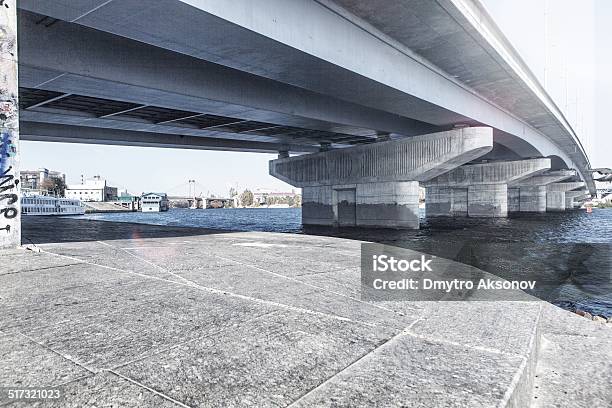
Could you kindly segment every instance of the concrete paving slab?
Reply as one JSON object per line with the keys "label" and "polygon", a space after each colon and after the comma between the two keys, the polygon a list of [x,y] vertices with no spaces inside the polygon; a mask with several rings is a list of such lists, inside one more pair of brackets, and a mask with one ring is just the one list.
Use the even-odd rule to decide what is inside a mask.
{"label": "concrete paving slab", "polygon": [[33,253],[22,248],[8,252],[4,252],[0,261],[0,276],[7,275],[36,270],[42,270],[59,266],[64,266],[76,264],[78,262],[67,259],[58,258],[52,255],[41,253]]}
{"label": "concrete paving slab", "polygon": [[606,339],[582,336],[578,339],[574,335],[543,334],[538,364],[534,384],[533,407],[580,407],[599,408],[609,407],[612,402],[612,391],[610,381],[612,377],[612,341],[609,335]]}
{"label": "concrete paving slab", "polygon": [[394,330],[379,327],[375,328],[316,316],[310,316],[287,311],[282,311],[254,320],[231,331],[227,331],[180,346],[165,353],[119,368],[118,372],[166,394],[190,406],[222,407],[229,406],[284,406],[369,352],[395,334]]}
{"label": "concrete paving slab", "polygon": [[148,407],[175,408],[181,406],[153,390],[149,390],[115,374],[108,372],[98,374],[62,385],[63,397],[57,401],[41,401],[10,404],[10,407],[29,408],[33,407],[40,408],[56,407],[67,408],[100,407],[116,407],[135,408]]}
{"label": "concrete paving slab", "polygon": [[[61,377],[64,363],[98,373],[87,378],[69,377],[67,406],[162,406],[166,403],[191,406],[226,406],[230,405],[279,406],[477,406],[522,407],[532,402],[563,406],[564,391],[575,390],[574,406],[594,407],[609,398],[609,356],[600,350],[611,350],[609,328],[548,306],[538,320],[538,302],[362,302],[358,296],[360,242],[334,238],[291,234],[190,232],[182,237],[176,228],[166,234],[162,227],[138,226],[136,235],[130,235],[130,225],[110,225],[111,239],[98,242],[87,232],[82,242],[77,242],[79,231],[87,231],[89,220],[71,220],[72,233],[58,232],[65,242],[40,244],[37,249],[64,254],[51,261],[47,253],[5,251],[0,259],[28,266],[16,273],[0,276],[0,340],[23,335],[62,362],[48,367]],[[37,369],[10,363],[9,375],[36,375]],[[531,395],[539,346],[547,341],[538,370],[541,382]],[[576,359],[573,372],[564,372],[564,360]],[[0,355],[13,353],[10,343],[0,343]],[[52,262],[81,259],[87,264],[63,265]],[[106,239],[103,228],[97,224],[98,239]],[[461,264],[449,261],[448,268],[460,268]],[[575,359],[576,349],[586,357]],[[556,373],[564,373],[558,383]]]}
{"label": "concrete paving slab", "polygon": [[579,407],[598,408],[609,407],[612,400],[612,390],[610,386],[612,378],[612,327],[608,324],[596,322],[550,305],[546,305],[543,312],[541,329],[542,337],[534,381],[533,408],[556,407]]}
{"label": "concrete paving slab", "polygon": [[[122,288],[104,288],[95,296],[100,296],[99,300],[92,300],[87,309],[91,312],[86,315],[74,316],[60,324],[39,329],[20,329],[41,343],[96,371],[102,369],[110,368],[175,345],[233,327],[274,310],[272,306],[205,292],[197,289],[159,281]],[[102,295],[114,289],[114,294],[106,299],[101,299]]]}
{"label": "concrete paving slab", "polygon": [[[8,333],[0,337],[0,387],[47,387],[56,386],[84,376],[91,375],[86,369],[66,359],[26,337],[15,333]],[[5,402],[0,399],[0,403]]]}
{"label": "concrete paving slab", "polygon": [[536,330],[539,321],[541,306],[540,302],[505,302],[428,302],[420,320],[411,328],[410,332],[434,341],[449,342],[515,356],[528,357],[532,350],[533,339],[539,334]]}
{"label": "concrete paving slab", "polygon": [[322,289],[317,286],[305,284],[299,281],[286,279],[260,270],[237,265],[214,269],[205,268],[188,271],[176,272],[189,280],[205,286],[276,303],[309,311],[331,315],[341,318],[372,325],[381,324],[403,329],[416,318],[414,313],[408,316],[401,316],[391,310],[370,303],[362,302],[359,298],[349,297]]}
{"label": "concrete paving slab", "polygon": [[505,394],[514,377],[516,369],[523,359],[498,353],[491,353],[468,347],[451,345],[425,340],[402,334],[334,376],[296,401],[292,406],[299,407],[328,406],[389,406],[424,407],[481,407],[506,406],[502,403]]}
{"label": "concrete paving slab", "polygon": [[[49,256],[54,256],[59,259],[74,262],[81,262],[86,264],[99,265],[125,272],[126,271],[169,280],[175,280],[176,277],[162,270],[156,265],[145,262],[133,253],[129,251],[122,250],[114,245],[101,241],[91,241],[87,242],[79,243],[72,242],[64,244],[46,244],[39,247]],[[174,257],[180,259],[179,255],[175,252]],[[162,252],[157,247],[156,251]]]}
{"label": "concrete paving slab", "polygon": [[23,330],[33,330],[54,325],[78,317],[97,313],[96,305],[91,302],[101,299],[108,300],[123,287],[137,284],[143,282],[141,278],[117,271],[85,265],[79,264],[38,270],[16,274],[0,276],[0,303],[4,312],[0,318],[0,328],[6,330],[17,327]]}
{"label": "concrete paving slab", "polygon": [[[160,250],[156,248],[130,249],[125,250],[134,253],[141,258],[144,265],[148,262],[159,266],[159,270],[172,274],[172,279],[176,281],[178,276],[202,286],[299,308],[371,324],[386,324],[402,329],[414,319],[414,312],[408,316],[402,316],[378,305],[362,302],[355,291],[345,294],[317,284],[317,281],[308,282],[267,269],[270,265],[256,266],[252,261],[266,255],[258,254],[249,258],[249,262],[235,261],[236,253],[226,247],[223,253],[221,247],[214,251],[206,250],[203,255],[201,246],[194,247],[189,243],[167,251]],[[291,260],[287,259],[282,265],[282,271],[294,269],[295,259]],[[337,263],[331,267],[338,271],[341,264]],[[358,276],[353,276],[355,282],[359,282]],[[176,264],[171,261],[178,258]]]}

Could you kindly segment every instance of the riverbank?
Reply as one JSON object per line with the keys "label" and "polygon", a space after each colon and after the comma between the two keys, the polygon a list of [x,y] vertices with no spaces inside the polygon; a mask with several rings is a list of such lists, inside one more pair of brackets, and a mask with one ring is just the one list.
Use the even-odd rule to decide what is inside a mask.
{"label": "riverbank", "polygon": [[[388,405],[489,407],[494,406],[603,406],[610,401],[612,329],[539,301],[493,302],[363,302],[360,297],[360,241],[300,234],[224,231],[45,217],[23,226],[32,248],[1,252],[0,301],[6,313],[0,318],[0,353],[10,369],[1,371],[0,383],[9,386],[20,384],[62,386],[66,399],[55,406],[125,405],[132,406],[286,406]],[[470,267],[456,262],[445,261],[452,271]]]}

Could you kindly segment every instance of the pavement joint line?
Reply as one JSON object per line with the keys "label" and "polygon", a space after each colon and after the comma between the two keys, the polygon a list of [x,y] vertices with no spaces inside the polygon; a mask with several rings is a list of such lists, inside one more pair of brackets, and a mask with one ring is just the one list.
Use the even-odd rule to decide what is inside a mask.
{"label": "pavement joint line", "polygon": [[317,275],[326,274],[335,272],[346,271],[350,269],[350,266],[349,268],[343,267],[339,267],[337,268],[331,269],[327,271],[316,271],[308,269],[306,270],[310,272],[299,274],[294,275],[297,277],[305,277]]}
{"label": "pavement joint line", "polygon": [[42,250],[42,252],[57,256],[80,261],[84,264],[86,264],[111,270],[134,275],[146,278],[175,284],[193,288],[215,294],[229,296],[253,302],[258,303],[307,314],[321,316],[340,321],[371,327],[380,327],[380,325],[351,319],[344,317],[327,313],[312,310],[280,303],[238,294],[222,290],[207,287],[196,284],[186,279],[188,283],[184,283],[158,277],[112,267],[78,259],[67,255],[58,254]]}
{"label": "pavement joint line", "polygon": [[[168,249],[168,247],[166,246],[145,246],[141,247],[115,247],[122,250],[131,250],[150,249]],[[103,243],[102,241],[98,241],[98,242]]]}
{"label": "pavement joint line", "polygon": [[343,297],[350,299],[357,302],[366,304],[369,306],[373,307],[402,316],[406,316],[403,313],[368,302],[345,295],[341,293],[326,289],[303,281],[270,271],[260,267],[220,256],[213,254],[213,256],[226,261],[232,262],[264,272],[271,274],[274,276],[289,280],[298,283],[317,289]]}
{"label": "pavement joint line", "polygon": [[[200,285],[192,281],[166,269],[148,260],[130,252],[126,250],[122,250],[132,256],[152,266],[157,268],[162,271],[185,281],[188,285],[193,286],[199,288],[203,290],[212,291],[215,293],[221,292],[224,294],[228,294],[234,296],[239,296],[251,300],[256,299],[259,301],[264,301],[263,299],[253,298],[249,296],[236,294],[231,292],[221,291],[218,289],[211,288]],[[97,241],[107,246],[111,247],[115,249],[121,249],[105,242]],[[220,256],[212,255],[215,257],[225,260],[229,262],[236,262],[230,259],[226,259]],[[283,275],[278,274],[268,271],[262,270],[272,274],[278,277],[283,277]],[[277,305],[285,305],[277,302],[265,301]],[[346,319],[346,321],[350,321],[355,323],[359,323],[350,319]],[[311,285],[305,284],[317,288],[317,286]],[[309,310],[309,312],[318,313],[314,311]],[[295,282],[303,283],[297,280],[296,279]],[[239,265],[243,263],[237,262]],[[343,295],[337,294],[343,296]]]}
{"label": "pavement joint line", "polygon": [[118,373],[112,370],[103,370],[113,374],[123,379],[151,392],[162,397],[163,398],[180,406],[186,408],[191,408],[191,407],[165,394],[147,386],[131,378]]}
{"label": "pavement joint line", "polygon": [[[526,367],[531,357],[536,359],[535,365],[537,366],[537,357],[533,354],[538,352],[535,342],[543,312],[543,304],[539,302],[539,312],[531,333],[531,337],[528,348],[529,352],[533,355],[527,355],[522,362],[519,368],[515,373],[512,380],[503,396],[502,400],[498,405],[498,407],[503,408],[507,406],[511,398],[513,393],[521,378],[525,373]],[[531,385],[531,395],[533,395],[533,382]]]}
{"label": "pavement joint line", "polygon": [[158,265],[126,250],[122,250],[122,249],[109,244],[102,241],[96,241],[99,243],[105,245],[114,249],[115,250],[120,250],[135,258],[144,262],[151,266],[156,268],[168,274],[177,278],[183,280],[188,283],[193,285],[197,285],[196,283],[189,280]]}
{"label": "pavement joint line", "polygon": [[23,333],[17,330],[16,333],[30,341],[54,353],[67,360],[93,374],[96,374],[96,371],[63,354],[44,344]]}
{"label": "pavement joint line", "polygon": [[32,269],[19,271],[10,272],[2,274],[0,274],[0,278],[4,276],[6,276],[23,273],[28,272],[32,272],[50,269],[67,267],[70,266],[78,265],[82,264],[82,262],[78,262],[78,263],[67,264],[63,265],[59,265],[44,267],[36,269]]}
{"label": "pavement joint line", "polygon": [[373,354],[380,351],[383,348],[395,340],[405,335],[409,329],[423,318],[419,317],[404,329],[394,335],[373,349],[365,353],[329,377],[325,380],[308,391],[290,403],[287,408],[293,407],[302,400],[312,394],[331,381],[341,373],[357,365]]}
{"label": "pavement joint line", "polygon": [[[227,326],[216,331],[175,344],[174,345],[165,347],[146,355],[142,355],[135,359],[123,363],[113,367],[107,370],[115,370],[137,362],[145,360],[156,356],[160,354],[171,350],[191,343],[203,339],[210,338],[227,330],[235,327]],[[270,311],[247,320],[241,323],[241,325],[245,324],[250,323],[266,316],[280,313],[280,311]]]}
{"label": "pavement joint line", "polygon": [[69,384],[85,379],[95,377],[95,376],[101,374],[99,373],[91,373],[90,375],[86,375],[80,376],[75,378],[56,385],[52,385],[55,387],[63,387]]}
{"label": "pavement joint line", "polygon": [[498,349],[494,348],[485,347],[466,344],[453,341],[430,337],[418,334],[411,331],[407,331],[406,335],[422,340],[440,344],[472,349],[475,350],[492,354],[496,354],[503,355],[508,357],[525,359],[526,357],[522,355],[514,353],[508,353]]}
{"label": "pavement joint line", "polygon": [[[186,282],[187,285],[206,291],[218,294],[228,295],[252,301],[265,303],[284,308],[291,308],[289,309],[311,314],[320,315],[358,324],[366,325],[368,326],[375,327],[378,325],[361,322],[335,315],[319,312],[313,310],[296,307],[277,302],[256,298],[227,291],[208,287],[200,285],[179,275],[165,269],[164,268],[142,258],[142,260],[173,276],[177,276]],[[136,258],[141,259],[140,257],[134,255]],[[231,262],[233,260],[227,260]]]}

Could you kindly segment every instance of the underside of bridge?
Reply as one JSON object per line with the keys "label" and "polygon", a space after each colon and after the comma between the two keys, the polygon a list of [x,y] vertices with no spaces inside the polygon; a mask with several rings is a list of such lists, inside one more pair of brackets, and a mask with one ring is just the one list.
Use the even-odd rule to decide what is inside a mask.
{"label": "underside of bridge", "polygon": [[[587,158],[573,129],[477,0],[332,0],[237,0],[230,3],[201,0],[162,0],[150,3],[139,0],[5,0],[0,20],[2,75],[2,168],[5,199],[0,205],[8,226],[0,245],[15,245],[19,240],[18,140],[28,140],[281,153],[282,158],[270,164],[272,174],[305,190],[304,221],[313,223],[415,227],[415,199],[419,183],[427,187],[432,204],[429,215],[505,216],[509,211],[542,211],[563,192],[548,190],[550,182],[519,184],[547,171],[574,171],[562,180],[583,180],[588,191],[594,191]],[[462,145],[469,133],[479,134],[478,143]],[[314,177],[305,185],[298,168]],[[385,215],[376,215],[372,208],[389,208]],[[504,177],[489,176],[503,168]],[[480,174],[481,179],[470,181],[473,174]]]}

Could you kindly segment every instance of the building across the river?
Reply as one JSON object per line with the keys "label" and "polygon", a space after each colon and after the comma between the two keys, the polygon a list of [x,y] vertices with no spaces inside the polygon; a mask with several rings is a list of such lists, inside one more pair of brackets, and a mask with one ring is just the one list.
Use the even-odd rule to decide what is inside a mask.
{"label": "building across the river", "polygon": [[72,184],[67,186],[65,193],[66,198],[78,199],[82,201],[95,201],[100,202],[117,201],[117,188],[115,187],[108,186],[106,180],[101,178],[100,176],[94,176],[93,178],[85,180],[80,184]]}
{"label": "building across the river", "polygon": [[293,206],[296,198],[299,194],[293,189],[290,191],[282,192],[276,191],[269,189],[257,188],[253,193],[253,199],[255,204],[262,206],[269,205],[273,205],[284,204],[288,206]]}
{"label": "building across the river", "polygon": [[58,171],[54,171],[44,168],[40,168],[36,170],[20,170],[20,177],[21,189],[25,194],[46,195],[48,194],[48,188],[45,184],[45,181],[54,179],[61,180],[62,184],[65,184],[65,174]]}
{"label": "building across the river", "polygon": [[132,211],[140,211],[140,203],[142,197],[130,194],[127,190],[121,190],[118,195],[117,202],[123,207],[128,209]]}
{"label": "building across the river", "polygon": [[169,207],[169,201],[166,193],[160,193],[151,192],[149,193],[143,193],[140,202],[141,212],[154,212],[167,211]]}

